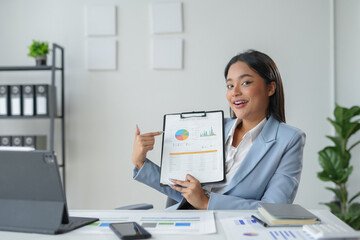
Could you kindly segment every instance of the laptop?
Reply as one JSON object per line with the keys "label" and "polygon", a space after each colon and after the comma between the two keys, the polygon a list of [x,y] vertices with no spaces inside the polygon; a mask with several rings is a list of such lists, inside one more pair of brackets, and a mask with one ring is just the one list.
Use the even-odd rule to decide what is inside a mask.
{"label": "laptop", "polygon": [[48,151],[0,151],[0,230],[21,232],[25,232],[49,234],[59,234],[67,232],[89,224],[98,221],[98,218],[69,217],[65,194],[63,188],[55,153]]}

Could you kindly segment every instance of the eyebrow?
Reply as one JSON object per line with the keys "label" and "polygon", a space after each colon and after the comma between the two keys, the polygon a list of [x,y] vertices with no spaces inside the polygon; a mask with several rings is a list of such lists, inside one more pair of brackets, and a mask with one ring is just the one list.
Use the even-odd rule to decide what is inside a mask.
{"label": "eyebrow", "polygon": [[[237,79],[241,79],[246,77],[250,77],[253,78],[253,76],[249,74],[244,74],[240,75]],[[227,79],[226,78],[226,82],[228,82],[232,80],[231,78]]]}

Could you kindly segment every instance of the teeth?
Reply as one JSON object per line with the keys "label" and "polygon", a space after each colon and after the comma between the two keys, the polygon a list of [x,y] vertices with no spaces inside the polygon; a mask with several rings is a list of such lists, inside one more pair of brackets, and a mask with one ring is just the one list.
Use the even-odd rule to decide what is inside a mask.
{"label": "teeth", "polygon": [[235,101],[236,106],[237,105],[240,104],[247,103],[247,101]]}

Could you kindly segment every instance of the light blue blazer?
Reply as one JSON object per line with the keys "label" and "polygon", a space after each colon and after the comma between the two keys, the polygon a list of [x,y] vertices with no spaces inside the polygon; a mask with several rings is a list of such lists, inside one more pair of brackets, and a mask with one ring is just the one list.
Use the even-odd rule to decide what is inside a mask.
{"label": "light blue blazer", "polygon": [[[303,150],[305,142],[305,135],[301,130],[278,121],[272,117],[270,117],[235,174],[222,194],[215,193],[211,193],[208,205],[208,209],[258,209],[258,202],[279,203],[292,203],[295,197],[299,184],[302,167]],[[134,168],[134,179],[143,183],[165,194],[180,203],[173,206],[172,209],[178,209],[176,208],[187,200],[180,193],[168,187],[164,187],[160,186],[160,167],[147,159],[141,169]],[[225,136],[227,136],[236,119],[225,119]]]}

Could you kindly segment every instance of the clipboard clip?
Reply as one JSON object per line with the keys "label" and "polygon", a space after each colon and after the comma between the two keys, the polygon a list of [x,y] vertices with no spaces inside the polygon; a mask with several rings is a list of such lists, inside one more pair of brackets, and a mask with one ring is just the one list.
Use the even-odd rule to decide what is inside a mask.
{"label": "clipboard clip", "polygon": [[206,112],[204,111],[195,111],[191,112],[185,112],[180,114],[180,118],[182,119],[187,118],[202,117],[206,117]]}

